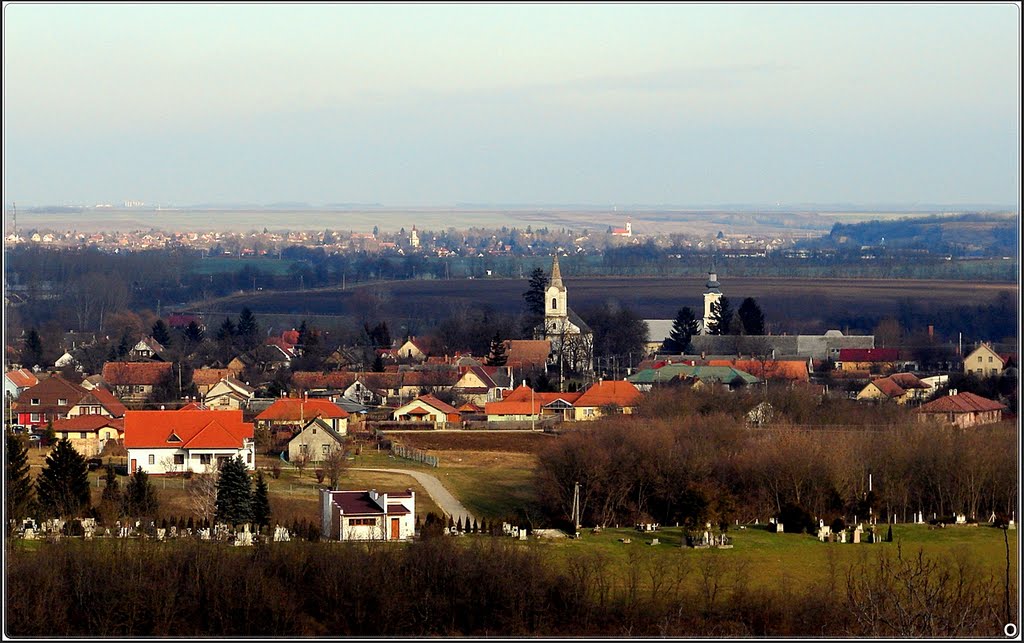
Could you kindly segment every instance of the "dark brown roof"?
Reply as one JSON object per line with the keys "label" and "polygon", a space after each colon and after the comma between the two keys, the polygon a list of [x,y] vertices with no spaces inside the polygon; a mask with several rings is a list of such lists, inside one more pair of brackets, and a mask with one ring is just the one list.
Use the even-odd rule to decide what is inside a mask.
{"label": "dark brown roof", "polygon": [[998,402],[967,392],[954,395],[948,395],[923,405],[918,409],[918,413],[963,413],[997,411],[1008,407]]}
{"label": "dark brown roof", "polygon": [[[79,385],[66,380],[57,374],[39,382],[22,393],[12,406],[21,412],[26,412],[30,410],[34,413],[56,413],[60,415],[66,415],[68,411],[87,395],[88,391]],[[39,403],[35,405],[30,404],[33,399],[38,399]],[[65,400],[65,404],[57,404],[61,400]]]}
{"label": "dark brown roof", "polygon": [[109,362],[104,364],[102,371],[103,380],[109,385],[154,385],[158,383],[165,377],[171,375],[172,367],[171,362]]}

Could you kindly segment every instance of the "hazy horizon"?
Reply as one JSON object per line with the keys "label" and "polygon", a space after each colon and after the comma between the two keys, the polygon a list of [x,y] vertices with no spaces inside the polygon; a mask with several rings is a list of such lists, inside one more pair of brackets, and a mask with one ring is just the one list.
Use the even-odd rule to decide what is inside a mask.
{"label": "hazy horizon", "polygon": [[35,4],[14,2],[4,5],[4,200],[21,206],[121,204],[129,200],[156,205],[241,204],[377,204],[392,208],[475,206],[667,208],[875,207],[1010,208],[1020,200],[1020,9],[1014,3],[889,5],[677,4],[629,5],[142,4]]}

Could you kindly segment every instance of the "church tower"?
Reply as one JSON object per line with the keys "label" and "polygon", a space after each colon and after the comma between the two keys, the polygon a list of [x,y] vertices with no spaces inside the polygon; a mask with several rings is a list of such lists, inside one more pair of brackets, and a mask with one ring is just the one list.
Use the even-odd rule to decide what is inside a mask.
{"label": "church tower", "polygon": [[706,286],[707,289],[704,294],[704,316],[701,334],[708,335],[708,328],[712,318],[712,314],[711,307],[713,303],[719,301],[722,296],[713,261],[712,266],[708,273],[709,277]]}
{"label": "church tower", "polygon": [[545,292],[545,321],[563,320],[568,317],[567,296],[567,291],[562,281],[558,259],[557,251],[553,258],[553,262],[550,283]]}

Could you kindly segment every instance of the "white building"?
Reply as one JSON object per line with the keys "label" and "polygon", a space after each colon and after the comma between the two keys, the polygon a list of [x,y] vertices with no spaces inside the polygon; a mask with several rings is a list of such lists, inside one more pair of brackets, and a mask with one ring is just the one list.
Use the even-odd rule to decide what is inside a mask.
{"label": "white building", "polygon": [[703,296],[704,300],[704,314],[701,331],[701,334],[705,335],[709,334],[708,329],[712,319],[712,304],[719,302],[723,295],[721,291],[714,266],[713,264],[708,274],[709,278],[706,284],[707,289]]}
{"label": "white building", "polygon": [[556,251],[553,260],[550,284],[545,292],[545,318],[543,323],[534,329],[535,339],[549,341],[551,346],[551,362],[565,369],[585,373],[593,373],[593,332],[589,327],[567,304],[567,290],[562,280]]}
{"label": "white building", "polygon": [[214,471],[220,462],[240,455],[248,470],[255,470],[254,424],[243,422],[241,410],[182,410],[162,411],[126,411],[124,423],[124,445],[128,454],[130,474],[141,468],[152,475],[191,471],[202,473]]}
{"label": "white building", "polygon": [[363,491],[336,491],[320,489],[322,537],[326,540],[354,541],[396,541],[413,539],[415,533],[415,492],[409,489],[403,492],[379,493],[375,490]]}

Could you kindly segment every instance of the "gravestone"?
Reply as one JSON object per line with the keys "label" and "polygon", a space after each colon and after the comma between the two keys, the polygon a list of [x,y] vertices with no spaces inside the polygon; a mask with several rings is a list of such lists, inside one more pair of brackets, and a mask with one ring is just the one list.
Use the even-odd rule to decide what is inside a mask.
{"label": "gravestone", "polygon": [[775,524],[775,533],[784,533],[784,528],[783,523],[779,522],[778,522],[776,523]]}
{"label": "gravestone", "polygon": [[658,545],[659,543],[659,539],[657,538],[653,538],[650,544],[652,546]]}
{"label": "gravestone", "polygon": [[963,514],[955,514],[955,524],[966,524],[966,516]]}
{"label": "gravestone", "polygon": [[166,529],[164,528],[157,528],[156,531],[156,538],[158,541],[162,541],[165,539],[166,533]]}
{"label": "gravestone", "polygon": [[522,529],[520,530],[519,531],[519,540],[523,541],[527,540],[527,533],[526,529]]}
{"label": "gravestone", "polygon": [[852,542],[855,544],[860,544],[861,540],[862,529],[858,526],[853,532],[853,538]]}
{"label": "gravestone", "polygon": [[35,540],[37,537],[36,530],[30,527],[24,529],[24,538],[28,540]]}
{"label": "gravestone", "polygon": [[847,541],[847,533],[844,529],[843,531],[839,532],[840,542],[841,544],[845,544]]}

